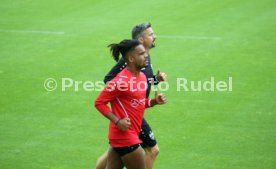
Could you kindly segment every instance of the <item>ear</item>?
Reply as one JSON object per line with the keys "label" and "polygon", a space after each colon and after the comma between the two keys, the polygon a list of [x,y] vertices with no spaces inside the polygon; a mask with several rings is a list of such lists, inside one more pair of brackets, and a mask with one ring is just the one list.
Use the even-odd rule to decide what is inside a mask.
{"label": "ear", "polygon": [[144,40],[143,37],[139,37],[138,40],[140,44],[143,44]]}
{"label": "ear", "polygon": [[130,63],[134,62],[134,57],[132,55],[128,55],[127,58],[127,59]]}

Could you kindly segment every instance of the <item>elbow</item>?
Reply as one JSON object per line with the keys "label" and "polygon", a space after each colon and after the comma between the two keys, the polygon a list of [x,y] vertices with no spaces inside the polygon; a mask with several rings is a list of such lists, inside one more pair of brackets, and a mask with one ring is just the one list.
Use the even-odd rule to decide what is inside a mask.
{"label": "elbow", "polygon": [[98,100],[95,100],[94,102],[94,106],[97,110],[98,108],[99,103]]}

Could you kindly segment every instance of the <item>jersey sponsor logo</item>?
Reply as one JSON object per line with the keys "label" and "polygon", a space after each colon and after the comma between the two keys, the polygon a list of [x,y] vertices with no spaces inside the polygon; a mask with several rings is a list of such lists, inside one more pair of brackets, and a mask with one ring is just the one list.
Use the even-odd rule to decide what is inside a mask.
{"label": "jersey sponsor logo", "polygon": [[139,101],[135,99],[131,100],[131,106],[133,107],[137,107],[139,105]]}
{"label": "jersey sponsor logo", "polygon": [[140,105],[140,104],[145,105],[145,98],[138,100],[137,99],[133,99],[130,101],[130,105],[135,108],[136,107]]}

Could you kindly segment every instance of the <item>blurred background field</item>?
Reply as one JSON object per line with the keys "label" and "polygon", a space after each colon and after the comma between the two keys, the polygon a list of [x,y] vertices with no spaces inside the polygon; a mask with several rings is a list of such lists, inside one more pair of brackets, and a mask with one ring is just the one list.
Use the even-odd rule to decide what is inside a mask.
{"label": "blurred background field", "polygon": [[[70,169],[93,168],[96,160],[108,147],[107,134],[108,122],[92,105],[99,91],[86,91],[80,86],[79,91],[74,91],[74,87],[62,92],[60,84],[62,78],[70,78],[76,81],[100,81],[114,64],[106,45],[130,37],[130,31],[135,24],[150,21],[157,36],[156,47],[150,52],[155,73],[158,68],[167,73],[170,90],[163,92],[167,95],[168,103],[146,111],[145,116],[153,129],[160,148],[160,153],[155,164],[155,169],[192,169],[196,168],[209,169],[247,169],[251,168],[272,169],[276,167],[276,127],[275,103],[276,63],[275,55],[276,51],[276,2],[272,0],[227,0],[223,1],[215,0],[194,1],[190,0],[144,0],[136,1],[120,0],[116,1],[100,0],[65,1],[43,0],[32,1],[28,0],[2,0],[0,7],[0,134],[0,169]],[[227,81],[229,76],[233,78],[233,92],[188,92],[176,90],[176,78],[205,81],[211,78]],[[58,84],[57,90],[50,92],[45,90],[44,81],[48,78],[55,78]]]}

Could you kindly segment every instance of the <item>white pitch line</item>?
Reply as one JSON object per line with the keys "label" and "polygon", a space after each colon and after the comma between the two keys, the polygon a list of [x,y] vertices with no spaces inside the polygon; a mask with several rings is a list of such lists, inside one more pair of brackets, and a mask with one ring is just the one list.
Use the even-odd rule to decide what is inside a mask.
{"label": "white pitch line", "polygon": [[48,31],[31,30],[12,30],[0,29],[0,32],[15,33],[27,33],[42,34],[46,34],[50,35],[48,34],[55,35],[62,35],[66,33],[64,32]]}
{"label": "white pitch line", "polygon": [[220,40],[223,38],[219,37],[215,37],[209,36],[211,37],[207,36],[191,36],[175,35],[161,35],[157,36],[157,38],[161,38],[174,39],[191,39],[206,40]]}

